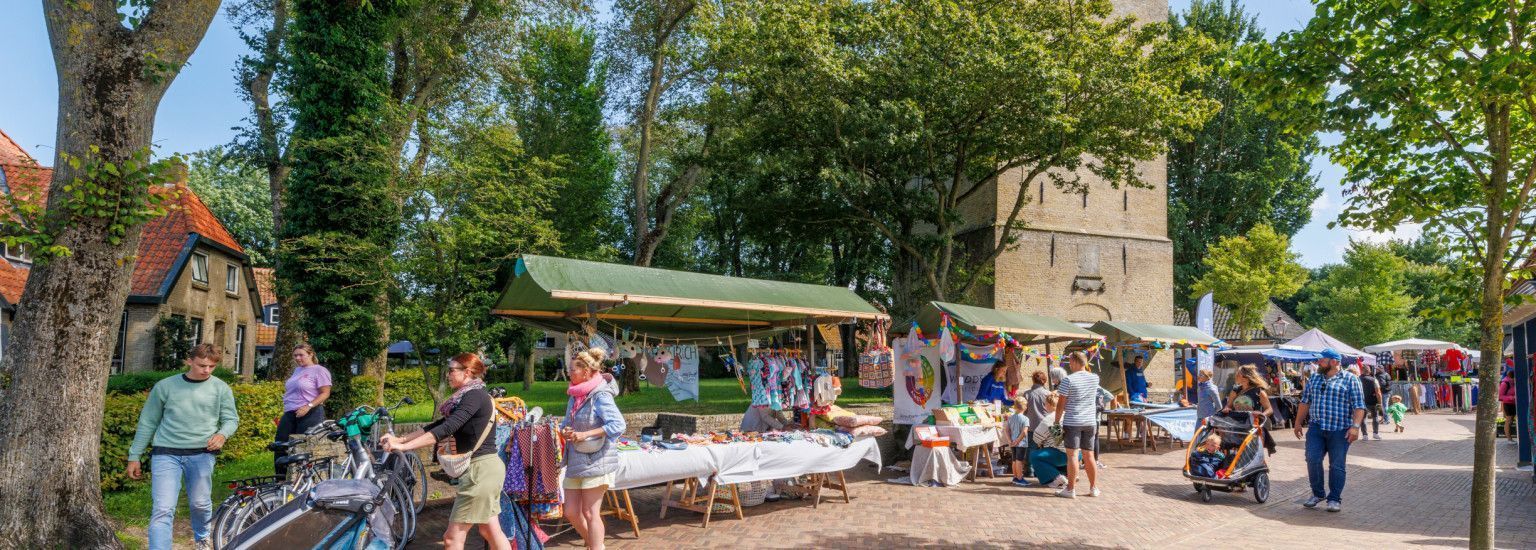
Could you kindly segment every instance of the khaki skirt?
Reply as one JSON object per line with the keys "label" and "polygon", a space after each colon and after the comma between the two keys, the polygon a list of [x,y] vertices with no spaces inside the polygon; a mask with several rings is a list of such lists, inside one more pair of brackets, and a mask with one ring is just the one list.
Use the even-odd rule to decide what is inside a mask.
{"label": "khaki skirt", "polygon": [[496,454],[473,457],[465,474],[459,478],[459,483],[450,516],[450,522],[466,524],[484,524],[496,520],[501,511],[501,491],[506,477],[506,466]]}

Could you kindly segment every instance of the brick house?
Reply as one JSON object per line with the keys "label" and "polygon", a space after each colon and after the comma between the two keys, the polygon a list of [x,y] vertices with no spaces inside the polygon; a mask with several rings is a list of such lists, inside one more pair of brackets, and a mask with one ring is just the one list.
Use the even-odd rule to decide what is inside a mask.
{"label": "brick house", "polygon": [[[186,322],[189,344],[212,342],[226,350],[223,365],[250,379],[255,367],[256,329],[261,315],[254,275],[241,246],[186,184],[184,169],[176,181],[177,198],[169,204],[169,214],[146,223],[131,278],[131,289],[123,311],[111,367],[113,373],[145,371],[153,369],[156,327],[168,318]],[[4,132],[0,130],[0,191],[30,200],[45,200],[53,169],[41,166]],[[5,347],[32,261],[26,249],[12,250],[0,245],[0,340],[0,354]]]}
{"label": "brick house", "polygon": [[281,312],[275,296],[275,277],[273,268],[253,268],[260,309],[256,331],[256,345],[255,349],[256,367],[257,372],[266,372],[269,368],[275,352],[276,335]]}

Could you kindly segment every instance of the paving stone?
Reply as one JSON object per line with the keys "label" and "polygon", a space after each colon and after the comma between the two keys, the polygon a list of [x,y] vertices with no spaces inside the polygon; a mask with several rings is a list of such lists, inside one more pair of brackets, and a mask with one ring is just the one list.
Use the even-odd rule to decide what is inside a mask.
{"label": "paving stone", "polygon": [[[1245,548],[1293,548],[1317,545],[1378,548],[1466,546],[1472,451],[1471,414],[1430,414],[1411,416],[1409,432],[1384,434],[1385,440],[1357,442],[1351,449],[1343,512],[1304,509],[1299,503],[1309,494],[1302,444],[1287,431],[1275,433],[1281,449],[1270,459],[1272,491],[1268,504],[1257,504],[1249,493],[1216,493],[1210,503],[1203,503],[1180,473],[1182,449],[1162,452],[1112,451],[1104,456],[1103,497],[1068,500],[1053,497],[1047,488],[1014,488],[1005,477],[945,488],[921,488],[887,483],[884,479],[901,474],[861,466],[849,472],[851,503],[824,500],[819,510],[806,501],[785,501],[747,508],[745,521],[728,514],[715,516],[706,531],[698,514],[671,511],[665,520],[658,519],[660,488],[631,491],[642,529],[638,540],[625,522],[606,520],[608,548],[835,548],[839,549],[970,548],[1181,548],[1240,545]],[[1513,470],[1515,446],[1500,441],[1496,520],[1499,548],[1536,548],[1536,488],[1531,473]],[[439,549],[449,507],[446,502],[425,510],[412,548]],[[583,541],[572,532],[551,539],[550,548],[580,548]],[[468,548],[485,547],[474,534]]]}

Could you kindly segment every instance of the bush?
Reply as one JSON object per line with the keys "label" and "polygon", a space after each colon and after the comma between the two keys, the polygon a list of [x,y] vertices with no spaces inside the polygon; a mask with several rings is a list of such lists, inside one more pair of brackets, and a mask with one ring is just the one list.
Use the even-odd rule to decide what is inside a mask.
{"label": "bush", "polygon": [[[418,367],[388,371],[384,389],[384,404],[393,405],[404,397],[408,396],[418,403],[433,403],[432,395],[422,370]],[[434,385],[439,382],[435,379],[430,382]]]}
{"label": "bush", "polygon": [[162,316],[154,328],[153,369],[157,371],[173,371],[179,369],[190,351],[192,332],[190,324],[185,317],[177,315]]}
{"label": "bush", "polygon": [[[248,383],[231,384],[240,419],[238,431],[226,444],[219,458],[220,463],[236,461],[265,452],[267,444],[275,439],[277,419],[282,413],[283,382]],[[131,483],[143,483],[130,480],[125,476],[126,457],[137,427],[138,417],[147,397],[147,391],[140,392],[108,394],[105,402],[100,456],[101,490],[106,491],[119,490]]]}
{"label": "bush", "polygon": [[[172,371],[153,371],[122,374],[109,376],[107,390],[108,394],[130,394],[147,392],[159,381],[169,377],[182,374],[184,370],[176,370]],[[229,369],[219,368],[214,371],[214,375],[232,385],[239,381],[239,375]]]}
{"label": "bush", "polygon": [[282,399],[284,391],[284,383],[278,381],[243,384],[233,384],[231,388],[235,397],[240,418],[239,427],[234,437],[227,442],[220,457],[221,462],[240,460],[249,456],[265,452],[268,444],[275,440],[276,432],[276,421],[283,413]]}
{"label": "bush", "polygon": [[107,394],[104,408],[103,427],[99,459],[99,467],[101,479],[101,490],[106,491],[118,490],[133,481],[125,476],[126,459],[137,425],[138,416],[147,396],[147,391],[130,394]]}

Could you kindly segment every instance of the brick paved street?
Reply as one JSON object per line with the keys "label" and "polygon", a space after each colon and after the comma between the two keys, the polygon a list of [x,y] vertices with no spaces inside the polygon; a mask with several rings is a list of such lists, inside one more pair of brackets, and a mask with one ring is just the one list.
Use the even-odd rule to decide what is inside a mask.
{"label": "brick paved street", "polygon": [[[1269,503],[1257,505],[1249,494],[1215,494],[1211,503],[1203,503],[1179,473],[1182,452],[1108,452],[1103,498],[1058,499],[1044,489],[1017,489],[1004,478],[942,489],[890,484],[883,481],[898,474],[861,467],[850,473],[852,503],[825,502],[815,511],[805,502],[772,503],[747,509],[745,521],[718,516],[707,530],[700,528],[696,514],[672,512],[665,521],[657,519],[659,489],[633,491],[641,518],[641,538],[637,541],[626,525],[609,518],[607,544],[613,548],[1021,548],[1065,544],[1085,548],[1184,548],[1216,545],[1255,548],[1291,548],[1318,543],[1356,547],[1465,547],[1472,457],[1471,415],[1428,414],[1408,417],[1410,432],[1384,435],[1387,440],[1356,443],[1351,450],[1349,480],[1342,514],[1304,509],[1298,504],[1307,494],[1302,445],[1287,432],[1277,433],[1281,449],[1270,461],[1274,486]],[[1514,471],[1514,445],[1500,442],[1498,493],[1499,548],[1536,548],[1536,487],[1529,472]],[[448,506],[434,506],[427,510],[414,548],[438,548]],[[572,533],[552,539],[551,547],[579,547],[582,541]]]}

